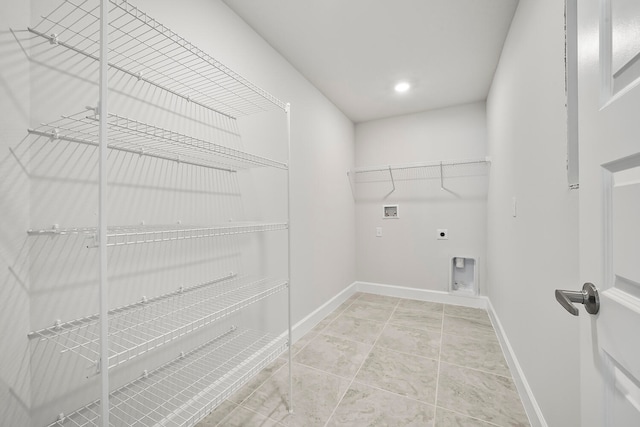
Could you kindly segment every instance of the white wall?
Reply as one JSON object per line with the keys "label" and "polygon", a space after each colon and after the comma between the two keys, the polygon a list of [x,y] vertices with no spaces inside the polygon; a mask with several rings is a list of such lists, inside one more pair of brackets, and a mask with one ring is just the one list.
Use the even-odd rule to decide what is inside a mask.
{"label": "white wall", "polygon": [[[578,191],[568,189],[566,166],[567,134],[564,81],[564,3],[553,0],[520,0],[487,101],[488,147],[492,162],[488,202],[488,295],[504,327],[525,375],[549,426],[578,426],[580,409],[578,321],[559,306],[554,297],[554,289],[580,289],[578,270]],[[512,216],[511,202],[514,195],[517,199],[517,218]]]}
{"label": "white wall", "polygon": [[[292,276],[293,317],[295,323],[327,301],[355,280],[355,266],[354,207],[348,182],[344,180],[344,171],[353,166],[353,155],[354,124],[221,1],[192,0],[177,7],[173,1],[139,0],[136,5],[231,68],[267,91],[292,105],[291,190],[292,263],[293,267]],[[326,215],[326,206],[332,206],[334,215]]]}
{"label": "white wall", "polygon": [[[356,183],[357,279],[361,281],[412,287],[446,292],[449,279],[449,264],[451,256],[470,256],[479,258],[481,284],[485,254],[486,222],[486,176],[475,176],[445,179],[445,186],[449,191],[440,191],[440,181],[437,174],[431,178],[396,182],[396,192],[384,197],[392,188],[390,180],[376,185]],[[360,167],[464,159],[484,159],[486,155],[486,123],[484,102],[480,102],[420,113],[356,124],[356,165]],[[399,204],[399,219],[382,219],[383,204]],[[436,240],[436,229],[449,229],[449,240]],[[376,227],[383,227],[383,237],[376,237]]]}
{"label": "white wall", "polygon": [[[0,355],[0,425],[30,426],[31,389],[30,384],[30,354],[26,337],[29,330],[29,300],[28,253],[25,247],[25,237],[29,222],[29,180],[24,166],[10,150],[11,147],[17,155],[23,155],[26,151],[24,142],[25,132],[29,122],[29,65],[24,59],[24,55],[8,28],[24,28],[29,21],[30,9],[29,2],[18,1],[10,5],[7,1],[0,3],[0,197],[0,210],[2,217],[0,228],[0,340],[2,348]],[[22,161],[28,161],[28,155]]]}
{"label": "white wall", "polygon": [[[50,325],[57,318],[68,320],[97,312],[96,250],[87,250],[83,238],[26,238],[27,228],[96,224],[96,150],[74,144],[53,144],[27,136],[27,129],[96,104],[95,65],[59,54],[62,50],[43,44],[47,63],[29,62],[7,29],[11,26],[23,29],[56,2],[46,0],[3,2],[0,20],[2,41],[0,103],[1,130],[0,185],[3,217],[2,238],[3,287],[0,302],[2,342],[12,348],[0,355],[0,394],[3,425],[43,425],[62,411],[66,412],[95,391],[95,380],[85,380],[87,362],[75,356],[52,357],[47,344],[34,345],[27,342],[27,331]],[[183,2],[140,0],[134,4],[223,63],[292,106],[291,187],[292,283],[293,322],[300,320],[355,281],[355,208],[345,171],[353,166],[354,125],[221,1],[193,0]],[[272,192],[271,183],[279,180],[256,171],[255,176],[233,178],[217,173],[143,157],[111,154],[110,224],[162,223],[168,219],[198,224],[231,220],[282,220],[284,192]],[[175,277],[194,284],[228,266],[271,271],[273,253],[267,253],[252,267],[250,257],[233,255],[237,249],[245,249],[245,238],[226,248],[214,243],[143,245],[110,252],[112,307],[176,289]],[[196,136],[218,135],[227,124],[185,102],[127,78],[111,78],[110,111],[188,133],[199,132],[204,121],[215,124]],[[256,129],[266,123],[260,118],[239,121],[246,140],[229,142],[244,145],[247,150],[280,160],[286,153],[285,115],[280,113],[278,125],[270,128],[278,138],[265,139]],[[146,369],[135,362],[128,368],[115,371],[113,385]],[[179,251],[183,248],[200,255],[183,278],[177,271],[190,260]],[[256,313],[268,325],[272,317],[287,318],[281,305],[268,303],[277,313]],[[257,237],[257,247],[286,244],[280,237]],[[50,61],[73,70],[69,73],[57,71]],[[69,388],[73,391],[60,400],[54,395]],[[250,194],[257,195],[254,203],[245,196],[248,182]],[[325,215],[329,204],[334,215]],[[256,243],[247,249],[256,251]]]}

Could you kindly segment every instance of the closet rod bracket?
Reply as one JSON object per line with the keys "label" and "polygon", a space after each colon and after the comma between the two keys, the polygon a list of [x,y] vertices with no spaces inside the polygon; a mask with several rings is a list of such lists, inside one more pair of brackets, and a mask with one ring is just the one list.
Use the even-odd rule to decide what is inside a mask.
{"label": "closet rod bracket", "polygon": [[390,164],[388,168],[392,185],[392,190],[389,194],[393,193],[396,189],[395,182],[393,175],[393,172],[391,167]]}

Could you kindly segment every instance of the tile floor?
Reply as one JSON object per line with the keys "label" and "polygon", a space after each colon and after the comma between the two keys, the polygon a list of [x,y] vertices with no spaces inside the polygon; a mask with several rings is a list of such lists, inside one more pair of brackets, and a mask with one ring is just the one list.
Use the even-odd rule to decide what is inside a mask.
{"label": "tile floor", "polygon": [[294,415],[287,412],[288,380],[288,357],[282,356],[202,421],[197,427],[230,426],[252,427],[257,426],[366,426],[495,427],[530,426],[486,311],[457,306],[360,293],[353,296],[296,343],[293,349]]}

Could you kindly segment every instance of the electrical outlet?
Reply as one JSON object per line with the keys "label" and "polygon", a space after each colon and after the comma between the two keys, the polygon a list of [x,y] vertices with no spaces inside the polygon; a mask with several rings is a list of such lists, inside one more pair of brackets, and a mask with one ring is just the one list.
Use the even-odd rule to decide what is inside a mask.
{"label": "electrical outlet", "polygon": [[383,235],[382,227],[376,227],[376,237],[382,237]]}
{"label": "electrical outlet", "polygon": [[437,229],[437,239],[440,240],[448,240],[448,229]]}

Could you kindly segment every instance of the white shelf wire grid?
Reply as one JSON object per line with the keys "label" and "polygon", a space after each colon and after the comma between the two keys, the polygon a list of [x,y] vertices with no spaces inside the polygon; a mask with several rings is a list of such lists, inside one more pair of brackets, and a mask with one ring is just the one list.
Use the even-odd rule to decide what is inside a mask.
{"label": "white shelf wire grid", "polygon": [[[171,225],[165,225],[109,226],[107,232],[107,246],[118,246],[204,238],[276,231],[288,229],[288,223],[230,223],[222,225],[207,227],[175,224]],[[62,228],[55,226],[48,229],[30,229],[26,232],[31,236],[56,236],[83,235],[87,238],[95,240],[89,247],[97,245],[97,227]]]}
{"label": "white shelf wire grid", "polygon": [[[110,394],[110,426],[118,427],[143,426],[193,426],[222,402],[286,350],[288,346],[287,340],[282,336],[278,337],[251,330],[232,328],[229,332],[174,360],[111,393]],[[95,401],[58,421],[52,423],[48,427],[76,427],[99,426],[99,401]]]}
{"label": "white shelf wire grid", "polygon": [[[234,273],[230,275],[183,289],[151,299],[115,309],[109,312],[109,368],[113,368],[134,358],[192,332],[196,331],[248,306],[286,289],[288,285],[287,280],[274,280],[264,279],[250,282],[245,279],[236,279]],[[28,338],[53,341],[63,352],[73,352],[88,360],[95,373],[99,372],[98,361],[100,357],[100,320],[98,314],[31,332]]]}
{"label": "white shelf wire grid", "polygon": [[452,160],[436,162],[380,166],[354,169],[354,183],[361,183],[387,182],[391,180],[396,181],[404,181],[426,179],[434,179],[459,177],[480,176],[487,175],[488,167],[490,163],[485,159],[479,159],[477,160]]}
{"label": "white shelf wire grid", "polygon": [[[182,98],[230,117],[237,117],[275,109],[286,110],[286,104],[247,80],[137,8],[126,0],[109,0],[109,67]],[[98,0],[62,0],[59,5],[36,25],[28,28],[29,32],[43,39],[42,43],[50,44],[55,48],[62,47],[95,61],[99,61],[99,27],[100,17]]]}
{"label": "white shelf wire grid", "polygon": [[[114,114],[108,114],[107,121],[109,135],[108,144],[109,149],[184,163],[209,168],[234,172],[239,169],[254,167],[271,167],[286,170],[287,164],[247,153],[186,135]],[[99,147],[99,116],[82,112],[69,116],[64,116],[59,120],[27,131],[31,134],[45,137],[55,141],[66,141]]]}

